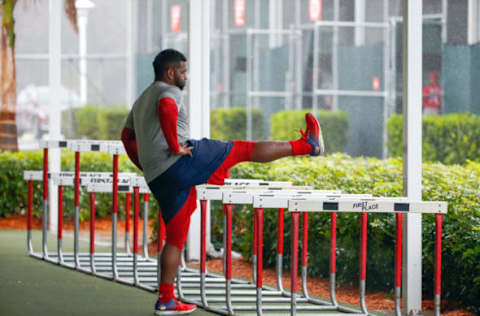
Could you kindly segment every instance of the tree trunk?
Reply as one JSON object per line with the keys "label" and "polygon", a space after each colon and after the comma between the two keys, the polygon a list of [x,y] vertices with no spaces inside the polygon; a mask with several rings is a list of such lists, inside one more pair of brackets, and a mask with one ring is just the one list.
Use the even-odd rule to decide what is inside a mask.
{"label": "tree trunk", "polygon": [[[16,1],[14,1],[9,13],[3,11],[8,9],[5,5],[0,5],[0,10],[2,17],[2,22],[0,36],[0,117],[0,150],[18,151],[17,132],[15,117],[16,111],[16,83],[15,50],[13,30],[14,21],[13,20],[13,9]],[[7,18],[12,20],[7,21]]]}

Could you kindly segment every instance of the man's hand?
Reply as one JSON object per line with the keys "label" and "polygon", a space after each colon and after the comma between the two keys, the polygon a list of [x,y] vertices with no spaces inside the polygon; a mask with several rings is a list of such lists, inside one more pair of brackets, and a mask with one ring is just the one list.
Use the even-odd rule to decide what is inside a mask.
{"label": "man's hand", "polygon": [[179,152],[173,153],[171,154],[175,155],[179,155],[181,156],[190,155],[188,156],[192,157],[192,152],[191,152],[194,147],[193,146],[189,146],[188,143],[186,143],[182,145],[181,144]]}

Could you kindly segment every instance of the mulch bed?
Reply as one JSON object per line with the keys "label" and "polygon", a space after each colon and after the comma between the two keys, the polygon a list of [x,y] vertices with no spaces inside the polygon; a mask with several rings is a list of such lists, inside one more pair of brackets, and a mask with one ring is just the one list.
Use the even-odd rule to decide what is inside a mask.
{"label": "mulch bed", "polygon": [[[394,310],[394,301],[390,294],[385,292],[366,293],[366,303],[368,308],[372,310]],[[360,306],[359,293],[358,288],[346,285],[336,287],[337,302],[344,303]],[[329,296],[329,279],[314,277],[308,279],[308,289],[310,294],[328,298]],[[252,264],[243,259],[232,259],[232,266],[233,276],[247,279],[251,279]],[[0,229],[26,229],[26,216],[15,215],[7,218],[0,218]],[[475,315],[462,308],[456,302],[442,301],[442,307],[443,315],[454,316],[472,316]],[[95,224],[96,232],[107,235],[111,233],[112,224],[111,217],[97,218]],[[275,286],[276,282],[276,277],[275,270],[271,268],[265,268],[263,271],[263,282],[268,285]],[[222,273],[223,269],[223,262],[219,259],[213,259],[207,261],[207,266],[210,271],[218,273]],[[422,310],[433,310],[433,300],[422,300]],[[283,274],[283,284],[286,289],[290,289],[290,275],[288,271]],[[42,223],[40,218],[33,218],[33,229],[42,229]],[[73,230],[73,220],[64,220],[64,230]],[[80,222],[80,231],[89,231],[89,221]],[[120,236],[125,230],[125,220],[119,220],[118,225]],[[149,244],[149,251],[152,256],[156,256],[156,244]],[[143,221],[139,219],[139,233],[143,232]],[[130,221],[130,232],[133,232],[133,220]],[[301,280],[299,276],[298,289],[301,289]],[[150,234],[152,233],[151,229],[151,225],[148,225]],[[195,267],[199,264],[191,264]]]}

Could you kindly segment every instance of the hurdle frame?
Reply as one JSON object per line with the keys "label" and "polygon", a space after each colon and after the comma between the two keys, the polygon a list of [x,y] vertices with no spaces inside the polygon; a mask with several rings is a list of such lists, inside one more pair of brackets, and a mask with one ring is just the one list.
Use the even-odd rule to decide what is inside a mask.
{"label": "hurdle frame", "polygon": [[[429,214],[435,214],[436,237],[435,241],[434,294],[434,315],[440,315],[441,278],[441,236],[443,215],[447,213],[448,209],[448,202],[413,201],[407,198],[402,197],[400,198],[368,198],[362,199],[342,198],[304,199],[293,199],[289,201],[288,209],[292,216],[292,240],[298,237],[298,217],[300,213],[309,212],[331,212],[354,213],[361,213],[360,268],[359,285],[361,310],[365,314],[369,314],[365,302],[366,278],[367,224],[367,213],[385,213],[396,214],[397,235],[396,249],[394,285],[395,297],[395,315],[401,314],[400,305],[400,292],[401,290],[399,282],[401,278],[401,257],[402,253],[401,244],[401,223],[398,214],[408,214],[412,213]],[[298,246],[292,242],[292,266],[298,255]],[[292,294],[294,289],[293,285],[297,277],[292,267],[291,277],[292,277]],[[292,305],[291,315],[295,315],[295,295],[292,295]]]}

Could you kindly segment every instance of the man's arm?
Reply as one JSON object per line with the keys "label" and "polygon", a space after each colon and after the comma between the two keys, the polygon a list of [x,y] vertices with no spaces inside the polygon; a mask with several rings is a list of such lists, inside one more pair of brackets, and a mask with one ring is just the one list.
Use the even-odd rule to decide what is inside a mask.
{"label": "man's arm", "polygon": [[171,98],[166,97],[159,100],[157,110],[158,119],[171,153],[175,155],[188,155],[192,156],[191,151],[193,147],[189,147],[185,144],[180,146],[178,142],[177,129],[178,113],[178,109],[175,101]]}
{"label": "man's arm", "polygon": [[427,99],[429,95],[429,90],[428,86],[427,86],[423,88],[422,93],[422,108],[425,108],[426,105],[428,100]]}
{"label": "man's arm", "polygon": [[125,126],[122,131],[121,139],[124,146],[126,150],[127,154],[130,159],[137,167],[138,168],[143,171],[143,169],[140,164],[138,156],[137,142],[136,141],[135,131]]}

